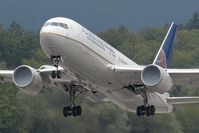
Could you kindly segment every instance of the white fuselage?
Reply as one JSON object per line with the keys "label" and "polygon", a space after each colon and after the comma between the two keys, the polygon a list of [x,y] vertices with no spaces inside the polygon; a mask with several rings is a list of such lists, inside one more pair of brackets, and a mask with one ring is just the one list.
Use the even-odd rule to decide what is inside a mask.
{"label": "white fuselage", "polygon": [[[140,96],[135,94],[131,91],[127,89],[122,89],[123,86],[140,81],[139,76],[133,75],[131,74],[121,75],[108,70],[108,65],[128,66],[137,67],[141,67],[118,51],[107,43],[98,37],[76,22],[70,19],[62,18],[54,18],[47,21],[42,28],[40,34],[40,43],[41,47],[44,52],[49,58],[53,55],[61,55],[62,61],[60,65],[65,69],[69,70],[82,79],[86,81],[87,87],[92,86],[96,90],[100,92],[106,96],[108,100],[113,102],[123,109],[131,112],[135,112],[137,107],[143,103],[143,98]],[[149,93],[149,102],[154,104],[156,107],[156,112],[162,113],[171,112],[172,106],[166,103],[166,96],[158,93]],[[132,79],[129,81],[124,79]],[[125,78],[129,76],[131,78]]]}

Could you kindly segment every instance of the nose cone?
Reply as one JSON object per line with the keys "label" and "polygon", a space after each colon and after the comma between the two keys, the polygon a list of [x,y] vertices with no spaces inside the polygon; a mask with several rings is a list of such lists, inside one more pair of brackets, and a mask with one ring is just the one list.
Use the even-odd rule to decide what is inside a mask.
{"label": "nose cone", "polygon": [[61,38],[67,37],[71,34],[68,34],[71,32],[68,24],[67,24],[68,22],[66,18],[56,17],[58,18],[53,18],[45,22],[43,26],[40,31],[40,44],[43,50],[46,52],[50,53],[50,50],[52,54],[55,50],[54,50],[57,45],[60,44],[59,40],[63,40]]}
{"label": "nose cone", "polygon": [[40,32],[40,36],[42,36],[42,34],[50,33],[53,34],[61,34],[62,32],[63,36],[65,31],[62,31],[64,30],[60,28],[52,25],[50,24],[46,25],[45,23],[44,25],[41,29]]}
{"label": "nose cone", "polygon": [[41,32],[40,39],[40,44],[42,49],[47,55],[49,57],[52,55],[58,55],[60,50],[61,48],[62,50],[63,42],[65,41],[65,37],[61,36],[60,35],[49,32],[43,32],[42,34]]}
{"label": "nose cone", "polygon": [[63,18],[57,17],[59,18],[54,18],[47,21],[43,26],[40,31],[40,43],[41,47],[44,52],[48,57],[52,55],[57,55],[62,53],[60,52],[63,48],[64,44],[70,39],[73,39],[78,36],[75,34],[79,33],[79,30],[81,30],[81,25],[80,25],[74,21],[69,19]]}
{"label": "nose cone", "polygon": [[40,37],[45,31],[45,27],[43,26],[40,31]]}

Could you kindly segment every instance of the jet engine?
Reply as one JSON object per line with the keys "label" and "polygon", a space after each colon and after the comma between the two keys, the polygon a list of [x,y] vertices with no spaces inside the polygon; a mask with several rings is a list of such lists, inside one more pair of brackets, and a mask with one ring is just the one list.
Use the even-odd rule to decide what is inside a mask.
{"label": "jet engine", "polygon": [[153,91],[160,93],[164,93],[170,90],[172,86],[172,81],[169,75],[166,70],[161,67],[160,67],[156,65],[149,65],[147,66],[143,69],[143,70],[141,74],[141,79],[144,84],[147,88],[152,90]]}
{"label": "jet engine", "polygon": [[37,70],[29,66],[25,65],[20,65],[22,66],[17,67],[14,72],[12,78],[14,83],[17,87],[23,91],[28,94],[36,94],[42,89],[43,85],[43,81],[41,76],[37,71]]}

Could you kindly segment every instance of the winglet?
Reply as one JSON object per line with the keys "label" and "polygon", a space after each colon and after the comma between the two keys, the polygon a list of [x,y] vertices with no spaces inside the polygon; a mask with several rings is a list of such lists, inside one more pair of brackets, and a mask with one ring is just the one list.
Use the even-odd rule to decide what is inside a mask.
{"label": "winglet", "polygon": [[173,49],[173,44],[177,28],[177,24],[176,24],[173,22],[170,27],[168,31],[166,37],[165,35],[164,41],[163,41],[161,46],[153,62],[153,64],[159,65],[160,66],[164,68],[170,67],[172,61]]}

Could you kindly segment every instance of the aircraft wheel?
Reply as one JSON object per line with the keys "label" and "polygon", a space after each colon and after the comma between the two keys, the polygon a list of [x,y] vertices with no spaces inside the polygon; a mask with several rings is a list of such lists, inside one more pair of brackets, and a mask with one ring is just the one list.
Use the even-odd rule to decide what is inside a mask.
{"label": "aircraft wheel", "polygon": [[72,107],[72,111],[73,117],[76,117],[77,115],[77,107],[75,105]]}
{"label": "aircraft wheel", "polygon": [[152,116],[155,115],[155,106],[153,105],[150,106],[151,110],[151,114]]}
{"label": "aircraft wheel", "polygon": [[146,110],[146,108],[143,104],[141,107],[141,112],[144,117]]}
{"label": "aircraft wheel", "polygon": [[82,110],[81,106],[78,105],[77,108],[77,115],[79,115],[80,116],[82,112]]}
{"label": "aircraft wheel", "polygon": [[67,106],[63,108],[63,113],[64,117],[67,117],[69,114],[69,107]]}
{"label": "aircraft wheel", "polygon": [[142,110],[141,106],[138,106],[137,109],[137,116],[142,116]]}
{"label": "aircraft wheel", "polygon": [[61,75],[62,75],[61,71],[57,71],[57,78],[60,79],[61,79]]}
{"label": "aircraft wheel", "polygon": [[51,76],[54,80],[56,77],[56,71],[52,71]]}
{"label": "aircraft wheel", "polygon": [[147,116],[151,116],[151,106],[148,106],[146,109],[146,114]]}

